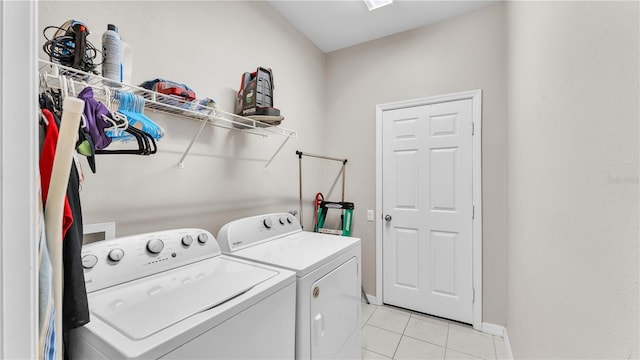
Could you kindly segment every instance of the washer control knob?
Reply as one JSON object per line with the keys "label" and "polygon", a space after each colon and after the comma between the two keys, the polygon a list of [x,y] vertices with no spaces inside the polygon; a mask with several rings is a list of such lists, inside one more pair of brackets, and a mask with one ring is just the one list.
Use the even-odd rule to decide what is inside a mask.
{"label": "washer control knob", "polygon": [[266,218],[263,220],[263,224],[265,228],[269,229],[271,228],[273,224],[272,225],[272,220],[270,218]]}
{"label": "washer control knob", "polygon": [[123,250],[119,248],[115,248],[117,249],[113,249],[108,253],[108,257],[111,261],[118,262],[123,258],[125,254]]}
{"label": "washer control knob", "polygon": [[189,247],[193,242],[193,238],[191,235],[187,235],[183,237],[182,236],[181,242],[184,246]]}
{"label": "washer control knob", "polygon": [[82,264],[83,268],[87,269],[91,269],[92,268],[97,264],[98,260],[97,256],[90,254],[89,254],[82,257]]}
{"label": "washer control knob", "polygon": [[153,254],[157,254],[161,252],[164,247],[164,242],[160,239],[152,239],[147,242],[147,246],[146,247],[149,252]]}
{"label": "washer control knob", "polygon": [[280,217],[279,220],[279,222],[281,225],[285,225],[286,221],[284,217]]}
{"label": "washer control knob", "polygon": [[202,244],[206,243],[208,240],[208,235],[205,233],[200,233],[198,236],[198,242]]}

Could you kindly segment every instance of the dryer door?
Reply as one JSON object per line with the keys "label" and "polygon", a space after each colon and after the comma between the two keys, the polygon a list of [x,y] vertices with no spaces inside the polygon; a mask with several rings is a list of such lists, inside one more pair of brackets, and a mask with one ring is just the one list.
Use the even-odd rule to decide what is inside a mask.
{"label": "dryer door", "polygon": [[329,359],[346,356],[350,358],[359,358],[361,354],[360,345],[356,343],[355,349],[350,349],[354,333],[359,332],[360,291],[358,280],[358,262],[356,257],[350,259],[314,283],[310,290],[311,340],[311,359]]}

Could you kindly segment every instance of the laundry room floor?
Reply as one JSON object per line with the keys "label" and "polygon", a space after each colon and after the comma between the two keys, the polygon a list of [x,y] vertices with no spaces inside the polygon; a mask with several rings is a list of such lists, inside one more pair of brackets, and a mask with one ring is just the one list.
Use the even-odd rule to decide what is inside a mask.
{"label": "laundry room floor", "polygon": [[361,309],[362,337],[362,359],[495,359],[507,359],[508,356],[503,338],[476,331],[470,326],[385,305],[380,306],[363,303]]}

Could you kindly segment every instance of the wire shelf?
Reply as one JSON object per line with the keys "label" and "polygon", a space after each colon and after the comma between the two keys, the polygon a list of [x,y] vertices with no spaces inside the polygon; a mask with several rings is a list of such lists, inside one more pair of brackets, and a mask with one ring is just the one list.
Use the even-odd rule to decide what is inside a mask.
{"label": "wire shelf", "polygon": [[[285,142],[290,138],[297,138],[297,132],[292,130],[247,117],[236,115],[219,109],[201,105],[198,100],[190,102],[178,97],[159,93],[140,87],[107,79],[98,75],[53,63],[49,61],[40,59],[39,66],[40,86],[59,89],[66,88],[74,96],[87,86],[92,87],[95,98],[108,102],[117,103],[118,99],[115,95],[118,91],[129,92],[142,96],[145,100],[145,108],[154,111],[201,122],[202,125],[180,160],[179,167],[183,167],[183,162],[191,147],[206,125],[210,125],[231,130],[238,130],[242,132],[265,137],[275,135],[286,137]],[[282,145],[268,162],[267,167],[282,147]]]}

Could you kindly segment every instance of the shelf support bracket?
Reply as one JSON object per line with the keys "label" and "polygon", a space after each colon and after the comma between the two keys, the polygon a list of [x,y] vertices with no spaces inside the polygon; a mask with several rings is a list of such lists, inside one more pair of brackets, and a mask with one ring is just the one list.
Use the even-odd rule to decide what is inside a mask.
{"label": "shelf support bracket", "polygon": [[264,170],[266,170],[270,164],[288,141],[292,136],[289,134],[282,143],[265,165]]}
{"label": "shelf support bracket", "polygon": [[180,169],[184,168],[184,160],[198,137],[199,137],[204,128],[209,121],[208,119],[203,119],[200,127],[198,131],[189,144],[183,155],[182,155],[178,164],[178,166]]}

